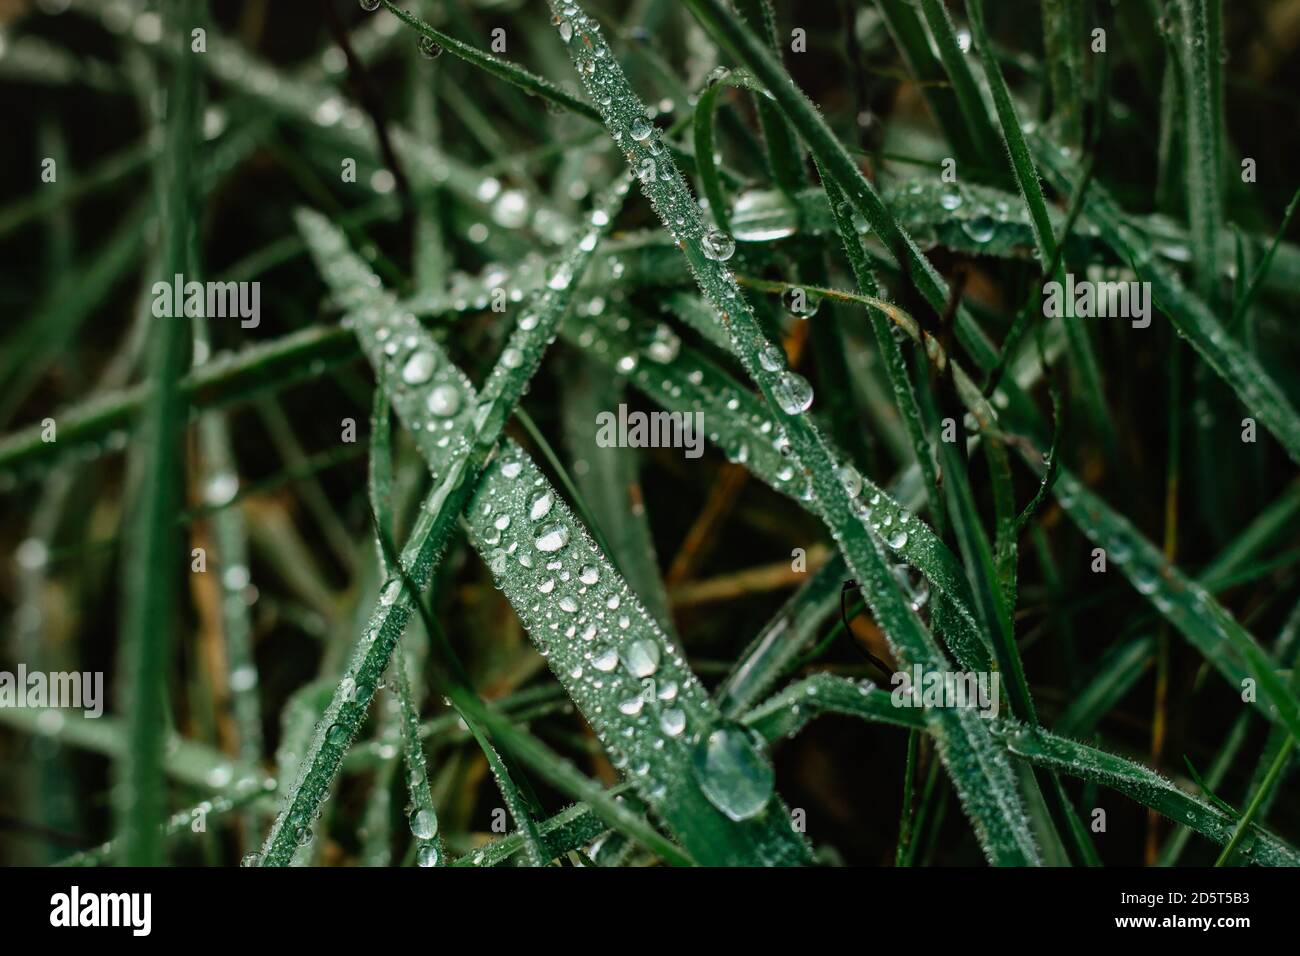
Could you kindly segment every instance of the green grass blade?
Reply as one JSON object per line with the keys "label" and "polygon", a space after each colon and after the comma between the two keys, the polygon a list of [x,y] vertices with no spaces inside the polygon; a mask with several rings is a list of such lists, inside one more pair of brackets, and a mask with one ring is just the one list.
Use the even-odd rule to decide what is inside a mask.
{"label": "green grass blade", "polygon": [[[178,578],[184,562],[175,520],[182,501],[182,460],[179,447],[186,415],[177,383],[183,371],[189,338],[183,317],[161,321],[149,367],[151,391],[139,429],[134,463],[135,487],[126,551],[119,670],[122,682],[120,698],[127,715],[128,750],[117,771],[116,821],[121,843],[121,862],[135,866],[158,865],[162,860],[161,828],[165,794],[162,771],[171,639],[179,598]],[[167,136],[159,179],[163,204],[165,274],[188,272],[192,199],[191,166],[198,108],[197,64],[186,57],[175,68],[168,98]],[[179,4],[171,13],[178,23],[188,24],[195,5]]]}

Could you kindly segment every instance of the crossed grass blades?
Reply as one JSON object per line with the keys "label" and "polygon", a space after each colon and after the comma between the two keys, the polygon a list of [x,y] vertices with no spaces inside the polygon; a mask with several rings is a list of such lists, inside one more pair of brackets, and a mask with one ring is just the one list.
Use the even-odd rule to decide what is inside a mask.
{"label": "crossed grass blades", "polygon": [[[1286,3],[1093,3],[1086,0],[830,3],[806,12],[761,0],[651,0],[631,5],[341,2],[310,11],[277,6],[44,0],[0,33],[0,69],[24,133],[0,230],[27,278],[8,281],[0,446],[11,660],[37,669],[108,669],[117,704],[98,721],[65,711],[0,708],[10,799],[3,857],[25,862],[408,865],[1182,864],[1296,865],[1292,754],[1300,730],[1296,335],[1300,250],[1284,238],[1297,202],[1286,173],[1298,101],[1284,90],[1296,37],[1259,38]],[[1156,322],[1042,318],[1040,283],[1066,276],[1151,283]],[[709,456],[598,446],[595,417],[622,404],[704,415]],[[151,284],[175,276],[262,284],[263,320],[255,330],[218,318],[154,319]],[[999,672],[1001,712],[894,706],[888,674],[913,668]],[[124,119],[88,131],[73,119],[91,102]]]}

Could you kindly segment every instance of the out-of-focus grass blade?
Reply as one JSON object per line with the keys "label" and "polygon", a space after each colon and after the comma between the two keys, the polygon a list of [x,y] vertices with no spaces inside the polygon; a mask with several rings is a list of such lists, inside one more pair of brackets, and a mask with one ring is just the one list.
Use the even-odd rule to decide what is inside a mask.
{"label": "out-of-focus grass blade", "polygon": [[[129,511],[128,536],[124,560],[122,627],[119,649],[120,700],[127,717],[128,750],[117,768],[116,826],[121,842],[121,861],[128,866],[156,865],[162,862],[161,826],[164,814],[163,765],[170,655],[183,561],[175,519],[182,503],[183,463],[180,444],[185,422],[185,411],[178,383],[184,369],[189,340],[186,321],[180,316],[159,321],[149,368],[149,394],[139,429],[132,464],[134,494]],[[195,57],[181,57],[173,72],[167,103],[165,143],[159,174],[164,228],[163,261],[166,275],[189,272],[193,147],[197,131],[199,91]],[[187,28],[196,5],[190,0],[171,9],[169,19]]]}

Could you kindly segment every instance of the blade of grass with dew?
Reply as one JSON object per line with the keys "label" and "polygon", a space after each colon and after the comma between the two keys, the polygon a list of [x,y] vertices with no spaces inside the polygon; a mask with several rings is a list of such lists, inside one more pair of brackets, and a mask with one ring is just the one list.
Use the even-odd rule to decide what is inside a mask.
{"label": "blade of grass with dew", "polygon": [[[1037,765],[1097,783],[1123,794],[1175,821],[1187,825],[1219,844],[1225,844],[1232,838],[1236,819],[1210,803],[1188,794],[1154,771],[1126,759],[1051,734],[1041,729],[1022,727],[1017,731],[1009,721],[1004,730],[1004,738],[1010,752]],[[1300,852],[1267,830],[1252,824],[1241,844],[1241,851],[1257,864],[1271,866],[1300,866]]]}
{"label": "blade of grass with dew", "polygon": [[[620,682],[615,696],[616,676],[606,676],[596,690],[572,675],[574,669],[590,668],[597,674],[609,660],[586,661],[591,649],[564,645],[547,654],[553,668],[591,724],[612,743],[624,740],[623,726],[633,730],[633,739],[645,745],[632,769],[641,794],[683,840],[691,854],[702,861],[713,859],[777,863],[801,862],[805,850],[783,813],[765,805],[776,802],[768,791],[763,807],[746,807],[745,824],[732,823],[707,800],[691,769],[691,753],[685,743],[666,735],[654,739],[673,740],[673,745],[655,751],[638,718],[644,705],[628,711],[619,707],[630,700]],[[365,265],[342,249],[342,239],[319,219],[306,223],[317,235],[322,271],[355,309],[371,309],[369,322],[357,322],[357,331],[376,365],[392,365],[393,380],[420,385],[394,394],[391,401],[437,472],[449,454],[439,447],[438,438],[414,426],[428,418],[428,402],[450,383],[437,384],[437,370],[450,368],[436,345],[409,315],[382,313],[393,309],[392,298],[374,290]],[[704,728],[714,721],[709,700],[682,662],[681,652],[672,647],[597,547],[574,544],[562,557],[590,550],[590,566],[609,600],[626,608],[616,621],[629,620],[629,631],[610,631],[636,648],[624,650],[635,662],[628,667],[644,669],[652,659],[663,689],[671,687],[676,706],[663,705]],[[526,489],[517,479],[524,470],[541,481],[540,473],[512,444],[511,469],[498,460],[484,473],[468,511],[472,541],[482,550],[496,574],[502,559],[495,557],[491,540],[527,532],[528,525],[542,520],[541,502],[558,517],[568,511],[552,488]],[[545,591],[537,590],[552,576],[539,564],[544,556],[567,547],[570,539],[586,533],[571,516],[553,536],[538,533],[522,543],[532,568],[523,566],[502,585],[526,625],[531,619],[530,603]],[[514,369],[524,365],[523,348],[538,352],[527,340],[539,333],[538,313],[529,307],[520,321],[521,341],[508,345],[497,368]],[[410,354],[421,358],[414,372],[406,372],[411,359],[398,360],[384,353],[383,340],[416,341]],[[485,398],[475,399],[471,385],[461,381],[452,418],[462,407],[481,419]],[[488,522],[479,505],[500,501],[521,511],[517,521],[507,513],[504,527],[497,528],[498,513]],[[534,639],[545,652],[550,636],[546,628],[529,628]],[[586,565],[571,570],[569,587],[591,587],[581,581]],[[515,501],[524,490],[536,491],[537,501]],[[540,335],[557,323],[560,315],[549,315]],[[551,291],[563,290],[574,277],[570,272]],[[626,178],[614,189],[620,199],[626,188]],[[597,222],[607,226],[610,214],[604,209]],[[371,325],[389,329],[380,340]],[[646,775],[635,774],[643,759],[647,760]],[[611,647],[613,667],[619,665],[619,653]],[[599,629],[593,621],[586,623],[594,638]],[[667,718],[667,726],[676,727],[677,713]],[[584,257],[596,244],[582,242]],[[644,717],[661,706],[656,700]],[[561,667],[560,654],[571,655]]]}
{"label": "blade of grass with dew", "polygon": [[[118,665],[121,676],[120,699],[126,711],[128,749],[116,769],[117,793],[115,816],[123,863],[140,867],[162,863],[161,825],[165,792],[162,782],[171,635],[179,602],[178,536],[175,518],[182,501],[182,461],[179,448],[186,418],[178,383],[184,368],[188,340],[184,320],[176,318],[161,321],[150,364],[150,392],[138,434],[137,455],[133,464],[134,490],[124,564],[122,626]],[[166,139],[158,175],[164,227],[164,274],[187,273],[192,195],[191,159],[196,135],[199,97],[197,63],[184,56],[173,71],[166,115]],[[171,11],[177,24],[189,24],[195,4],[190,0]]]}
{"label": "blade of grass with dew", "polygon": [[[590,844],[609,831],[608,825],[585,804],[578,803],[537,824],[546,845],[548,858],[553,859]],[[518,834],[511,834],[492,841],[457,860],[452,866],[492,867],[505,863],[523,850],[523,837]]]}
{"label": "blade of grass with dew", "polygon": [[1182,69],[1187,153],[1185,159],[1186,195],[1189,212],[1191,245],[1196,274],[1196,290],[1213,311],[1217,306],[1218,273],[1217,260],[1219,235],[1223,228],[1223,211],[1221,185],[1222,69],[1219,59],[1221,39],[1221,0],[1177,0],[1177,12],[1182,24],[1183,42],[1177,45],[1177,59]]}
{"label": "blade of grass with dew", "polygon": [[[902,352],[888,321],[876,310],[868,308],[868,314],[879,353],[885,366],[899,416],[903,421],[912,446],[914,456],[923,476],[931,517],[937,531],[941,534],[946,524],[944,506],[938,490],[939,484],[933,447],[925,434],[921,411],[909,377]],[[839,186],[823,173],[823,184],[842,242],[861,295],[880,298],[880,291]]]}
{"label": "blade of grass with dew", "polygon": [[[1039,179],[1015,106],[986,32],[982,0],[967,0],[973,41],[983,64],[987,82],[992,92],[1004,143],[1022,197],[1029,211],[1039,260],[1045,268],[1057,262],[1052,280],[1064,283],[1064,273],[1058,259],[1056,242]],[[1071,359],[1082,386],[1082,401],[1097,434],[1103,438],[1112,461],[1118,459],[1118,443],[1111,420],[1104,403],[1104,389],[1095,353],[1086,328],[1083,324],[1066,320],[1064,326],[1070,343]]]}
{"label": "blade of grass with dew", "polygon": [[[248,778],[246,785],[202,801],[191,807],[177,812],[169,817],[160,828],[160,840],[168,845],[187,835],[207,832],[195,827],[200,820],[205,828],[209,821],[218,821],[236,811],[247,810],[274,793],[275,788],[273,779],[259,781]],[[118,841],[110,840],[98,846],[75,853],[52,865],[59,867],[87,867],[108,866],[121,855]]]}
{"label": "blade of grass with dew", "polygon": [[[421,587],[428,581],[494,449],[508,415],[521,396],[570,301],[574,279],[580,276],[627,190],[626,180],[622,180],[602,199],[571,257],[554,272],[545,290],[530,301],[476,404],[468,400],[474,389],[462,372],[449,362],[439,360],[440,350],[411,314],[397,311],[395,299],[378,287],[377,277],[348,248],[338,229],[318,214],[299,211],[299,225],[327,282],[345,309],[363,348],[383,380],[392,382],[391,402],[434,470],[434,484],[402,555],[401,568]],[[389,578],[337,690],[317,728],[297,778],[265,842],[261,865],[282,865],[291,859],[295,842],[309,836],[311,823],[365,715],[367,706],[413,611],[401,578]],[[402,350],[408,337],[426,346]]]}
{"label": "blade of grass with dew", "polygon": [[[1163,777],[1138,763],[1005,718],[996,720],[997,738],[1012,756],[1050,770],[1098,783],[1189,827],[1222,845],[1231,838],[1235,819],[1213,805],[1182,790]],[[895,706],[887,693],[870,685],[824,674],[811,677],[788,688],[744,716],[743,720],[769,740],[794,734],[820,713],[839,713],[912,729],[926,729],[919,708]],[[1262,865],[1293,866],[1300,864],[1300,853],[1263,827],[1253,824],[1247,839],[1252,861]]]}
{"label": "blade of grass with dew", "polygon": [[[777,347],[766,338],[729,270],[722,263],[735,248],[730,236],[706,234],[698,209],[676,167],[662,157],[655,163],[656,133],[593,22],[576,5],[551,2],[551,6],[578,74],[602,109],[606,125],[638,174],[643,188],[669,232],[679,241],[704,295],[719,311],[732,339],[733,350],[775,410],[796,456],[809,474],[814,491],[859,583],[863,586],[884,629],[906,660],[943,671],[948,665],[944,654],[908,605],[879,545],[861,524],[822,436],[803,413],[811,402],[810,388],[802,378],[769,358],[760,363],[758,352]],[[942,748],[956,785],[987,855],[995,863],[1038,863],[1039,858],[1009,766],[973,713],[930,712],[941,732]],[[640,175],[653,167],[655,175]]]}
{"label": "blade of grass with dew", "polygon": [[1258,645],[1253,636],[1226,611],[1204,586],[1189,579],[1122,516],[1114,512],[1069,472],[1062,469],[1056,485],[1056,498],[1084,535],[1105,550],[1109,560],[1117,565],[1134,586],[1158,611],[1193,644],[1233,687],[1240,691],[1246,678],[1254,679],[1258,686],[1256,705],[1270,721],[1282,723],[1294,734],[1300,732],[1300,701],[1289,689],[1266,652]]}
{"label": "blade of grass with dew", "polygon": [[[1288,397],[1253,355],[1227,333],[1204,301],[1183,285],[1175,273],[1155,260],[1149,246],[1104,188],[1094,183],[1085,202],[1084,216],[1099,229],[1103,238],[1123,260],[1133,264],[1140,278],[1151,282],[1152,300],[1211,368],[1231,387],[1249,411],[1275,436],[1292,460],[1300,464],[1300,418]],[[1035,136],[1030,141],[1045,177],[1058,189],[1068,191],[1077,175],[1071,158],[1045,140]]]}
{"label": "blade of grass with dew", "polygon": [[[627,377],[639,390],[667,410],[685,413],[701,411],[709,425],[709,438],[730,460],[740,463],[770,487],[815,509],[819,507],[815,498],[809,499],[805,487],[789,458],[789,443],[779,439],[779,423],[760,399],[695,350],[683,344],[672,362],[637,361]],[[974,616],[971,592],[960,565],[929,526],[868,478],[860,476],[862,496],[872,510],[873,521],[905,533],[905,537],[896,536],[899,554],[960,609],[959,627],[944,636],[964,665],[977,670],[989,659]],[[599,316],[580,330],[567,323],[561,328],[566,340],[602,361],[614,365],[626,356],[638,354],[635,338]]]}
{"label": "blade of grass with dew", "polygon": [[[515,756],[531,767],[554,786],[586,803],[613,827],[628,835],[672,865],[683,865],[692,862],[689,856],[658,834],[646,821],[576,770],[570,763],[551,751],[534,736],[517,728],[495,708],[480,700],[463,678],[453,673],[458,669],[455,661],[443,662],[435,658],[430,660],[439,680],[440,688],[472,731],[479,725],[487,728]],[[400,592],[395,600],[408,600],[414,603],[428,633],[447,649],[446,640],[427,605],[418,595],[419,590],[401,558],[393,552],[391,544],[382,533],[379,540],[389,556],[388,563],[395,571]],[[539,848],[540,843],[535,833],[524,838],[532,844],[529,852],[535,856],[544,851]]]}
{"label": "blade of grass with dew", "polygon": [[[439,833],[438,817],[431,797],[426,760],[420,734],[420,721],[412,686],[415,657],[403,644],[395,649],[389,671],[394,689],[406,776],[405,783],[411,807],[406,820],[416,842],[416,861],[422,867],[443,865],[446,853]],[[393,533],[393,490],[391,432],[386,388],[382,379],[376,391],[371,418],[371,446],[368,487],[371,512],[380,536],[376,541],[377,558],[385,580],[393,573],[381,537]],[[387,787],[389,778],[381,773],[378,786]],[[388,806],[385,798],[380,806]]]}

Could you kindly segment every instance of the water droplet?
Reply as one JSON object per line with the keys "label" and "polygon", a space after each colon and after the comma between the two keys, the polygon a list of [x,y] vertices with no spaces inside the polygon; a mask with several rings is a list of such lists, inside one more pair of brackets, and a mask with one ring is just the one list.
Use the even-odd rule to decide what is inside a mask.
{"label": "water droplet", "polygon": [[808,410],[813,402],[813,389],[805,378],[793,371],[787,370],[780,375],[773,387],[773,393],[780,408],[787,414],[796,415]]}
{"label": "water droplet", "polygon": [[634,716],[640,713],[644,705],[644,701],[642,697],[636,695],[619,703],[618,708],[621,713],[630,716]]}
{"label": "water droplet", "polygon": [[670,363],[676,359],[680,351],[681,345],[681,339],[668,325],[660,323],[655,328],[645,348],[646,353],[651,360],[663,364]]}
{"label": "water droplet", "polygon": [[654,126],[643,117],[638,117],[632,122],[630,131],[633,139],[639,142],[644,142],[650,138],[654,131]]}
{"label": "water droplet", "polygon": [[380,0],[360,0],[360,7],[367,12],[372,12],[380,6]]}
{"label": "water droplet", "polygon": [[592,665],[595,669],[604,673],[612,672],[618,666],[618,653],[612,648],[606,648],[595,655],[592,659]]}
{"label": "water droplet", "polygon": [[600,576],[599,569],[593,565],[586,565],[581,570],[579,574],[579,580],[586,585],[595,585],[599,580]]}
{"label": "water droplet", "polygon": [[432,844],[426,844],[419,847],[417,851],[417,864],[421,867],[433,867],[438,865],[439,859],[439,854],[436,846]]}
{"label": "water droplet", "polygon": [[561,524],[555,524],[542,529],[539,533],[534,542],[536,549],[545,553],[551,553],[561,550],[569,541],[569,531],[567,527]]}
{"label": "water droplet", "polygon": [[657,644],[649,640],[636,640],[623,650],[622,657],[623,662],[629,673],[638,678],[648,677],[654,674],[658,667],[660,659],[660,649]]}
{"label": "water droplet", "polygon": [[714,806],[732,820],[740,822],[758,815],[770,800],[774,787],[774,772],[748,731],[738,726],[717,728],[698,743],[692,755],[694,771],[701,790]]}
{"label": "water droplet", "polygon": [[429,381],[436,366],[436,360],[432,352],[421,350],[412,354],[403,366],[401,373],[401,380],[409,385],[420,385]]}
{"label": "water droplet", "polygon": [[860,473],[851,465],[844,465],[837,470],[837,474],[846,492],[851,498],[855,498],[862,492],[863,482]]}
{"label": "water droplet", "polygon": [[893,575],[898,582],[913,611],[919,611],[927,602],[930,594],[928,582],[920,573],[915,574],[907,564],[901,563],[892,566],[891,570]]}
{"label": "water droplet", "polygon": [[424,808],[418,810],[410,816],[409,821],[412,834],[417,838],[423,840],[431,839],[436,835],[438,828],[438,821],[435,812],[429,808]]}
{"label": "water droplet", "polygon": [[305,826],[301,826],[295,829],[294,834],[295,841],[298,846],[305,846],[311,842],[313,838],[313,834],[310,828]]}
{"label": "water droplet", "polygon": [[715,229],[708,232],[701,240],[703,251],[706,257],[715,261],[726,261],[731,258],[735,250],[735,242],[733,238],[724,232]]}
{"label": "water droplet", "polygon": [[968,237],[974,241],[982,244],[992,240],[996,230],[996,221],[988,215],[979,215],[972,219],[963,221],[962,228]]}
{"label": "water droplet", "polygon": [[438,386],[431,391],[427,400],[428,410],[435,415],[443,418],[452,416],[459,410],[461,403],[461,396],[459,391],[454,385],[444,384]]}
{"label": "water droplet", "polygon": [[886,540],[889,547],[895,550],[900,550],[907,544],[908,538],[907,532],[900,529],[890,533]]}
{"label": "water droplet", "polygon": [[233,472],[223,471],[213,474],[206,482],[203,495],[205,503],[215,507],[226,505],[235,497],[239,487],[239,479]]}
{"label": "water droplet", "polygon": [[685,729],[686,723],[686,715],[681,709],[671,708],[664,711],[661,716],[660,725],[663,732],[671,737],[679,737]]}
{"label": "water droplet", "polygon": [[431,59],[439,57],[442,53],[444,49],[431,37],[423,35],[419,41],[418,47],[420,54],[426,58]]}
{"label": "water droplet", "polygon": [[959,192],[951,191],[943,194],[940,198],[940,204],[943,209],[951,211],[959,208],[963,202],[963,197]]}
{"label": "water droplet", "polygon": [[785,367],[786,361],[784,350],[779,346],[773,343],[767,343],[759,350],[759,363],[764,370],[775,372]]}
{"label": "water droplet", "polygon": [[532,521],[539,521],[551,512],[554,502],[554,497],[549,489],[544,488],[535,492],[529,500],[529,516]]}
{"label": "water droplet", "polygon": [[821,305],[821,296],[799,287],[786,289],[782,294],[783,304],[787,311],[801,320],[805,320],[816,315]]}

